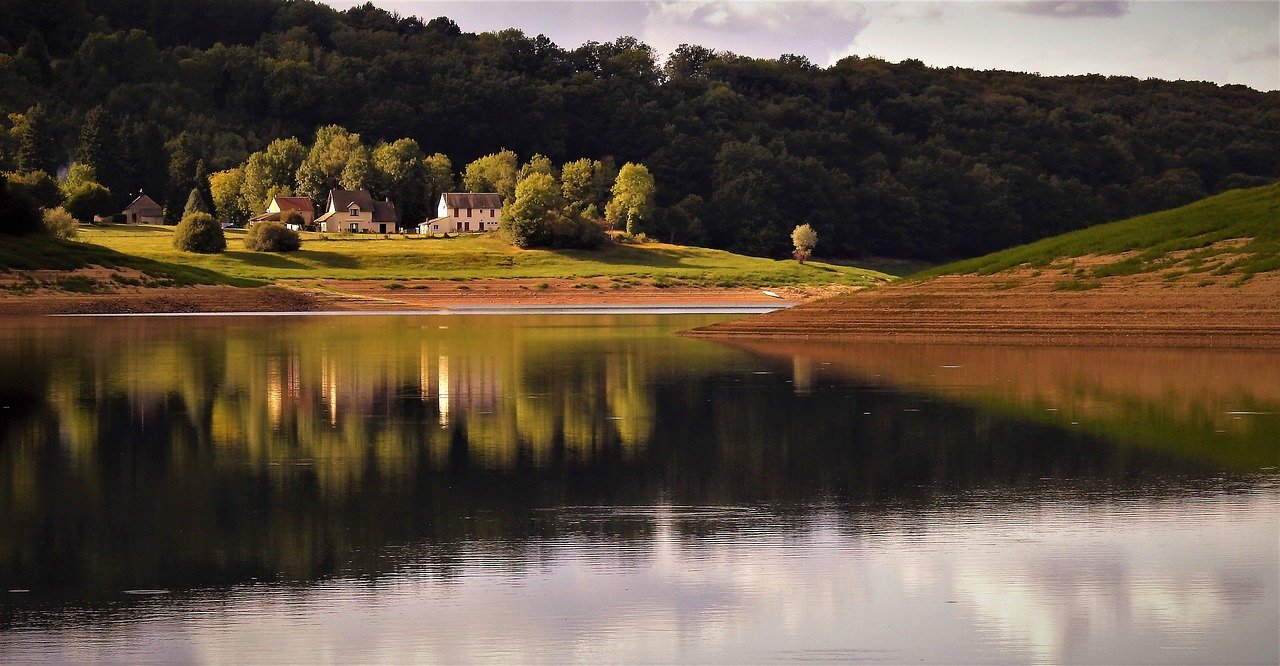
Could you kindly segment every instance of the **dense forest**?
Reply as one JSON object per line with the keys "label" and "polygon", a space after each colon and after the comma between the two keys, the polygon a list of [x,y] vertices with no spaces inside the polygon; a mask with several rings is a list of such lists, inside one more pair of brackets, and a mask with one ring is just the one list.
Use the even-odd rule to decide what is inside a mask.
{"label": "dense forest", "polygon": [[1098,76],[1046,77],[1023,73],[928,68],[919,62],[848,57],[825,69],[797,56],[758,60],[686,44],[661,63],[651,48],[630,37],[568,49],[516,30],[470,35],[445,17],[425,21],[366,5],[341,12],[309,0],[5,0],[0,8],[0,169],[38,189],[37,170],[64,178],[71,161],[96,163],[98,179],[118,206],[142,188],[179,215],[193,188],[209,193],[209,175],[237,167],[274,140],[294,137],[310,145],[321,127],[339,125],[370,146],[411,138],[425,155],[444,155],[457,167],[507,148],[526,161],[538,153],[559,165],[579,158],[645,164],[656,182],[657,206],[638,229],[664,239],[779,257],[791,251],[790,230],[807,222],[820,234],[819,255],[943,258],[974,255],[1095,223],[1182,204],[1217,191],[1275,180],[1280,168],[1280,92],[1259,92],[1242,86]]}

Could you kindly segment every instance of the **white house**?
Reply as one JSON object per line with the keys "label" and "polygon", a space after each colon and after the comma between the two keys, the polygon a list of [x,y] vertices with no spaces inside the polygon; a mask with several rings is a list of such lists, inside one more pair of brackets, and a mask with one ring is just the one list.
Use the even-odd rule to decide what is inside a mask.
{"label": "white house", "polygon": [[443,193],[438,206],[437,216],[420,224],[417,231],[422,234],[451,233],[461,232],[466,233],[495,231],[499,229],[502,211],[502,200],[498,193]]}
{"label": "white house", "polygon": [[327,232],[348,231],[358,233],[395,233],[397,228],[397,215],[394,204],[389,201],[375,201],[367,190],[352,190],[334,189],[330,193],[324,214],[314,220],[320,231]]}

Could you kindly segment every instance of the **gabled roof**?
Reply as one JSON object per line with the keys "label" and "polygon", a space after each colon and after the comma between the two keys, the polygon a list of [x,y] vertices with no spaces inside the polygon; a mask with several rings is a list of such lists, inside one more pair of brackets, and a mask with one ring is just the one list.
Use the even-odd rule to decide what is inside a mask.
{"label": "gabled roof", "polygon": [[314,207],[312,201],[307,197],[289,197],[275,196],[274,200],[281,212],[291,211],[314,212]]}
{"label": "gabled roof", "polygon": [[351,190],[335,189],[330,192],[327,210],[331,212],[337,210],[348,211],[353,203],[362,211],[375,211],[374,201],[368,190]]}
{"label": "gabled roof", "polygon": [[158,210],[163,211],[162,207],[146,194],[141,194],[123,210],[124,212],[137,211],[141,211],[145,210],[150,211]]}
{"label": "gabled roof", "polygon": [[502,207],[501,195],[494,193],[444,193],[443,195],[447,207],[453,209],[480,208],[492,208],[497,209]]}
{"label": "gabled roof", "polygon": [[373,218],[373,222],[389,222],[393,223],[398,222],[398,218],[394,203],[387,201],[374,201]]}

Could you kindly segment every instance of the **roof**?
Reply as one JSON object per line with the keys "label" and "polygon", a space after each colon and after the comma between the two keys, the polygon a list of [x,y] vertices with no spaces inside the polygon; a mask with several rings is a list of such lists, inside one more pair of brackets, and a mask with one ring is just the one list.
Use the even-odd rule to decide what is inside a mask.
{"label": "roof", "polygon": [[275,196],[274,200],[281,212],[290,211],[314,212],[313,202],[307,197],[287,197]]}
{"label": "roof", "polygon": [[398,218],[394,203],[387,201],[374,201],[373,222],[397,222]]}
{"label": "roof", "polygon": [[369,190],[353,190],[335,189],[330,192],[328,211],[341,210],[345,211],[350,209],[353,203],[362,211],[375,212],[375,205]]}
{"label": "roof", "polygon": [[447,207],[452,209],[481,208],[492,208],[497,209],[502,207],[502,201],[500,195],[496,193],[444,193],[443,196]]}
{"label": "roof", "polygon": [[163,211],[162,207],[146,194],[141,194],[123,210],[126,212],[132,211],[155,210]]}

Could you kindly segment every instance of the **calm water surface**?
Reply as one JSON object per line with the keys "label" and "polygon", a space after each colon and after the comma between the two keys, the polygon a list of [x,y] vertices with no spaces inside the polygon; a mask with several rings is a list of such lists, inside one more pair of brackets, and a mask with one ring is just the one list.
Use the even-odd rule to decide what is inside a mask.
{"label": "calm water surface", "polygon": [[468,316],[35,319],[0,321],[0,663],[52,660],[291,662],[533,661],[1277,663],[1280,647],[1280,353],[793,344],[727,346],[670,335],[724,316]]}

